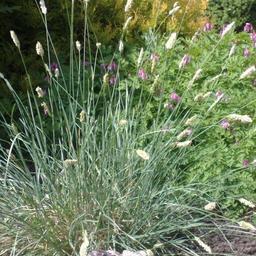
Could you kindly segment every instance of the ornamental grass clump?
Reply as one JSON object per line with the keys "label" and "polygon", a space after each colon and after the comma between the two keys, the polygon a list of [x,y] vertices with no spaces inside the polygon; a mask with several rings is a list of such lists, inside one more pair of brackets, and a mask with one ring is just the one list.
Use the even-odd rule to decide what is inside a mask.
{"label": "ornamental grass clump", "polygon": [[[204,55],[201,60],[196,47],[201,48],[201,40],[196,46],[192,41],[186,42],[191,46],[183,53],[178,33],[172,32],[170,39],[153,37],[152,33],[144,37],[149,39],[141,49],[138,62],[138,49],[134,50],[134,57],[127,54],[130,46],[126,41],[123,30],[112,57],[105,58],[105,45],[101,42],[91,44],[91,35],[87,21],[87,9],[90,2],[82,1],[85,18],[84,39],[81,43],[75,38],[73,33],[75,5],[73,0],[70,16],[70,52],[68,69],[60,60],[56,53],[53,40],[47,26],[47,8],[44,1],[40,1],[39,9],[43,15],[47,38],[44,52],[42,45],[37,42],[35,55],[42,60],[42,67],[47,76],[45,88],[32,84],[27,72],[29,87],[25,104],[7,79],[1,72],[0,77],[13,95],[15,102],[13,113],[9,120],[2,116],[2,124],[8,135],[8,139],[0,143],[0,216],[0,253],[23,255],[94,255],[98,252],[123,252],[122,255],[140,254],[145,255],[179,254],[194,255],[203,250],[210,253],[213,249],[208,246],[204,237],[208,232],[236,229],[233,223],[221,214],[223,198],[248,198],[233,194],[233,186],[222,182],[231,174],[236,174],[232,169],[221,175],[216,175],[210,179],[198,179],[200,168],[195,175],[193,167],[198,163],[195,158],[201,154],[200,147],[205,145],[201,139],[213,127],[219,129],[219,121],[233,113],[230,109],[221,111],[218,108],[227,102],[221,97],[206,97],[202,103],[195,103],[194,98],[198,93],[207,94],[208,90],[218,92],[219,80],[209,85],[206,76],[207,72],[213,77],[224,71],[207,69],[211,55]],[[185,68],[179,68],[179,62],[186,53],[191,57],[191,62],[183,60]],[[14,43],[22,57],[22,47],[11,32]],[[125,12],[131,12],[133,1],[127,1]],[[212,206],[205,207],[206,202],[218,202],[218,209]],[[231,34],[227,34],[225,38],[213,37],[217,45]],[[167,99],[173,107],[164,108]],[[109,82],[112,76],[116,77],[114,83]],[[25,61],[23,67],[27,70]],[[220,111],[219,115],[213,116]]]}

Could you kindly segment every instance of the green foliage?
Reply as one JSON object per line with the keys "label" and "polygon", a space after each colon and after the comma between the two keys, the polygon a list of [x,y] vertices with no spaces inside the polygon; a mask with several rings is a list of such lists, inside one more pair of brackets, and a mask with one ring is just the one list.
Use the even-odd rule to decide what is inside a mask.
{"label": "green foliage", "polygon": [[229,22],[235,21],[236,22],[236,26],[241,28],[241,27],[245,22],[249,22],[253,23],[255,22],[256,4],[255,0],[210,0],[208,4],[208,14],[216,25],[221,26],[226,23],[231,23]]}

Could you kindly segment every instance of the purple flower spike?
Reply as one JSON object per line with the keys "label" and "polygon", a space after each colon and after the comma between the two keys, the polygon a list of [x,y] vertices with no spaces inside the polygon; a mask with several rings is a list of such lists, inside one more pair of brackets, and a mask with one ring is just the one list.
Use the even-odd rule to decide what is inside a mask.
{"label": "purple flower spike", "polygon": [[250,23],[246,23],[244,27],[244,31],[249,33],[252,32],[253,32],[253,25]]}
{"label": "purple flower spike", "polygon": [[220,122],[220,126],[224,129],[229,129],[230,128],[230,124],[227,119],[225,119]]}
{"label": "purple flower spike", "polygon": [[190,56],[186,54],[187,55],[184,55],[179,65],[179,68],[182,68],[189,64],[191,60],[191,57]]}
{"label": "purple flower spike", "polygon": [[250,52],[248,48],[245,48],[243,52],[243,56],[247,58],[250,56]]}
{"label": "purple flower spike", "polygon": [[52,63],[50,66],[52,72],[55,72],[56,69],[58,69],[58,64],[56,63]]}
{"label": "purple flower spike", "polygon": [[207,22],[207,24],[206,22],[203,28],[203,31],[207,32],[212,30],[213,29],[213,25],[211,23]]}
{"label": "purple flower spike", "polygon": [[109,84],[111,85],[115,85],[117,82],[117,78],[115,76],[111,76],[109,80]]}
{"label": "purple flower spike", "polygon": [[160,58],[158,54],[156,53],[152,53],[150,59],[153,61],[158,62]]}
{"label": "purple flower spike", "polygon": [[148,75],[147,74],[143,68],[139,69],[138,73],[138,77],[143,80],[147,80],[148,79]]}
{"label": "purple flower spike", "polygon": [[217,91],[215,95],[216,95],[217,98],[222,98],[224,95],[224,93],[220,91]]}
{"label": "purple flower spike", "polygon": [[107,70],[110,71],[116,71],[118,66],[114,61],[112,62],[108,65],[107,66]]}
{"label": "purple flower spike", "polygon": [[246,160],[243,160],[243,167],[245,167],[245,168],[249,166],[250,163],[248,159],[244,159]]}
{"label": "purple flower spike", "polygon": [[170,94],[170,99],[173,101],[178,102],[182,99],[181,98],[176,92],[174,92]]}
{"label": "purple flower spike", "polygon": [[174,106],[170,103],[166,103],[165,105],[164,103],[164,108],[165,108],[169,110],[173,110],[174,108]]}

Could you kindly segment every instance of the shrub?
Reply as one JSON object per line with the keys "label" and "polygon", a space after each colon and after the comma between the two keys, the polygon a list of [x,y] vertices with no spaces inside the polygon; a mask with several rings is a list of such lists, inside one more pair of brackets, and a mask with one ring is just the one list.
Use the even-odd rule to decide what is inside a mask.
{"label": "shrub", "polygon": [[246,22],[254,22],[255,12],[256,8],[256,4],[254,0],[242,0],[244,1],[236,0],[220,0],[222,1],[216,0],[210,0],[208,6],[208,13],[214,23],[220,27],[221,26],[226,23],[231,23],[229,22],[235,21],[238,28],[242,28],[240,27]]}

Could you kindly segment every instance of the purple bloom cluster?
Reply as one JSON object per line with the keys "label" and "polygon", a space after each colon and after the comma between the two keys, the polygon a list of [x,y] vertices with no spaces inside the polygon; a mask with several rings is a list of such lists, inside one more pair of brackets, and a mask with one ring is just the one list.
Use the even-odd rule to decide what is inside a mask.
{"label": "purple bloom cluster", "polygon": [[244,27],[244,31],[249,33],[253,32],[253,25],[250,23],[246,23]]}
{"label": "purple bloom cluster", "polygon": [[170,100],[171,100],[177,103],[180,102],[181,98],[176,92],[172,92],[170,95]]}
{"label": "purple bloom cluster", "polygon": [[100,64],[100,66],[102,73],[107,73],[111,74],[110,78],[109,79],[109,85],[114,86],[112,85],[116,85],[118,80],[116,74],[116,70],[117,72],[118,67],[117,63],[115,61],[111,61],[111,63],[107,64]]}
{"label": "purple bloom cluster", "polygon": [[203,31],[206,32],[211,31],[213,28],[213,24],[208,22],[206,23],[205,24],[203,28]]}
{"label": "purple bloom cluster", "polygon": [[230,124],[227,119],[225,119],[220,122],[220,126],[224,129],[229,129],[230,128]]}
{"label": "purple bloom cluster", "polygon": [[143,80],[147,80],[148,79],[148,75],[147,74],[143,68],[140,68],[138,72],[138,77]]}
{"label": "purple bloom cluster", "polygon": [[250,56],[250,52],[248,48],[245,48],[243,51],[243,56],[247,58]]}

